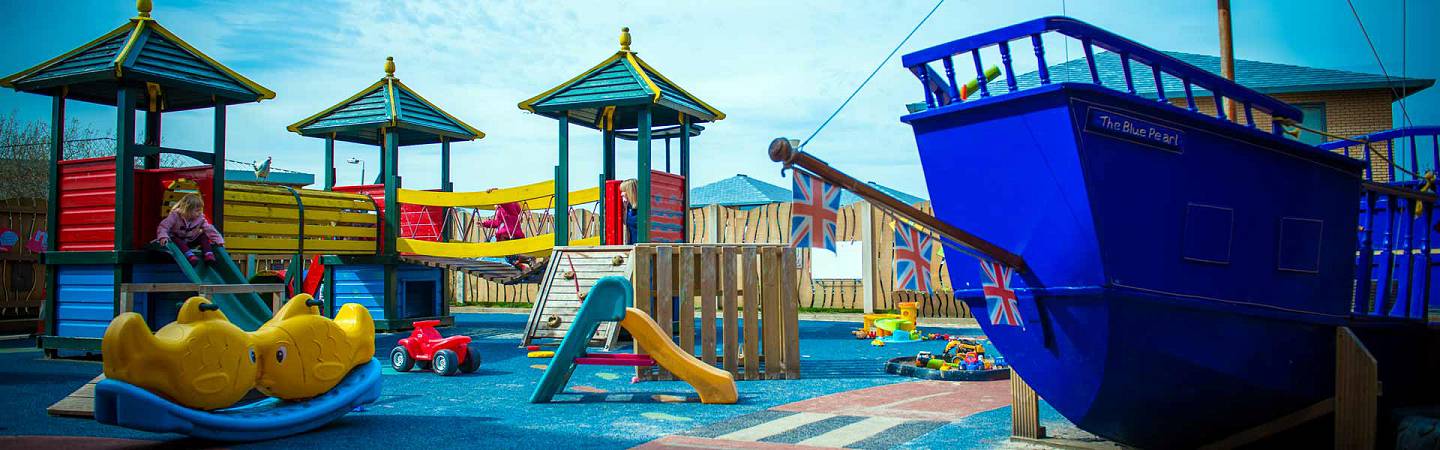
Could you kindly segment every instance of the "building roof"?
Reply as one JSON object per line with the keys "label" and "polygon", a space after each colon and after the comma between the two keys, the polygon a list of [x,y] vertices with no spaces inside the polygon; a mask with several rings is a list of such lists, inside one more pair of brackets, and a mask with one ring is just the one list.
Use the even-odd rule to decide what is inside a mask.
{"label": "building roof", "polygon": [[726,115],[683,89],[648,64],[630,49],[629,28],[623,28],[620,39],[621,49],[610,57],[570,80],[518,104],[521,109],[552,118],[568,115],[575,124],[597,129],[619,130],[637,128],[635,111],[648,106],[652,110],[651,127],[679,125],[682,117],[688,117],[691,123],[709,122],[723,119]]}
{"label": "building roof", "polygon": [[738,175],[702,186],[692,188],[690,192],[690,207],[699,207],[711,205],[730,206],[748,206],[790,201],[792,197],[791,190],[749,177],[743,174]]}
{"label": "building roof", "polygon": [[[1394,88],[1394,100],[1416,93],[1433,85],[1436,80],[1390,76],[1388,81],[1384,75],[1237,59],[1235,63],[1236,80],[1240,84],[1261,93],[1268,94]],[[1094,54],[1096,67],[1103,85],[1122,90],[1126,89],[1123,70],[1119,55],[1107,51]],[[1086,61],[1083,57],[1052,66],[1050,70],[1051,82],[1093,82]],[[1136,94],[1155,98],[1156,91],[1152,72],[1148,66],[1130,60],[1131,72]],[[1176,52],[1161,52],[1182,61],[1215,74],[1220,74],[1220,58],[1215,56]],[[1183,97],[1183,84],[1176,78],[1167,76],[1161,78],[1168,98]],[[1030,72],[1017,76],[1017,84],[1021,89],[1036,87],[1040,85],[1037,72]],[[1003,78],[990,83],[992,90],[1005,88]],[[1209,90],[1197,88],[1193,91],[1195,96],[1210,96]]]}
{"label": "building roof", "polygon": [[187,43],[150,17],[150,1],[138,1],[138,15],[119,27],[75,49],[28,69],[1,79],[0,86],[22,91],[47,95],[64,95],[68,98],[111,106],[116,106],[117,88],[122,84],[155,86],[136,98],[135,107],[143,110],[176,111],[223,105],[254,102],[275,97],[275,93],[224,66]]}
{"label": "building roof", "polygon": [[484,133],[457,119],[425,99],[394,76],[395,68],[393,58],[387,57],[384,77],[352,96],[320,112],[287,127],[289,131],[312,137],[327,137],[333,133],[335,139],[366,144],[379,144],[381,128],[392,128],[399,133],[400,146],[437,143],[442,139],[466,141],[484,138]]}
{"label": "building roof", "polygon": [[313,174],[297,172],[271,171],[266,178],[262,179],[258,178],[254,170],[240,169],[226,169],[226,180],[230,181],[284,185],[292,187],[303,187],[313,184],[315,178]]}
{"label": "building roof", "polygon": [[[908,205],[913,205],[927,200],[923,198],[916,196],[871,181],[866,183],[883,193],[903,202]],[[842,206],[846,206],[864,199],[848,190],[842,190],[840,201]]]}

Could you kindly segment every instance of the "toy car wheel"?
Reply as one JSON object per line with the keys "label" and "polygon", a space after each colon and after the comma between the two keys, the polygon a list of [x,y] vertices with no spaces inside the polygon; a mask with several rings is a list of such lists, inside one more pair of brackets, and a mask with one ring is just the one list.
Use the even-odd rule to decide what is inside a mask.
{"label": "toy car wheel", "polygon": [[481,356],[476,345],[471,345],[467,346],[467,354],[464,361],[460,366],[460,371],[464,373],[473,373],[481,366]]}
{"label": "toy car wheel", "polygon": [[452,350],[439,350],[433,357],[431,370],[435,373],[442,376],[449,376],[459,372],[458,354]]}
{"label": "toy car wheel", "polygon": [[407,372],[413,368],[415,361],[405,347],[401,346],[397,346],[392,349],[390,356],[390,361],[393,369],[398,372]]}

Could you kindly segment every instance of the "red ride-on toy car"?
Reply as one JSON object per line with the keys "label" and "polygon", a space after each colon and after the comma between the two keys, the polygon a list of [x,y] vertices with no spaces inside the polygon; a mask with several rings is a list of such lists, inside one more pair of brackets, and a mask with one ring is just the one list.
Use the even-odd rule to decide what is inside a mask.
{"label": "red ride-on toy car", "polygon": [[440,375],[447,376],[460,372],[469,373],[476,371],[480,366],[481,358],[469,336],[461,336],[443,337],[433,328],[441,323],[437,319],[413,322],[414,329],[409,337],[400,339],[390,353],[392,368],[398,372],[406,372],[419,363],[422,370],[427,368]]}

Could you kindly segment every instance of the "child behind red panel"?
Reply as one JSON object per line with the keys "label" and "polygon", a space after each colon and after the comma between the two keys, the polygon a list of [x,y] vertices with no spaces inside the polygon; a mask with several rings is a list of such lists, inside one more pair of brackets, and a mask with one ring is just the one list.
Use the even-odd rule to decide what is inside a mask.
{"label": "child behind red panel", "polygon": [[197,263],[199,259],[191,247],[197,247],[202,251],[204,260],[208,262],[215,261],[211,245],[224,245],[224,239],[204,216],[204,201],[198,194],[190,193],[181,198],[172,208],[168,216],[161,221],[157,229],[155,242],[163,245],[172,240],[192,264]]}

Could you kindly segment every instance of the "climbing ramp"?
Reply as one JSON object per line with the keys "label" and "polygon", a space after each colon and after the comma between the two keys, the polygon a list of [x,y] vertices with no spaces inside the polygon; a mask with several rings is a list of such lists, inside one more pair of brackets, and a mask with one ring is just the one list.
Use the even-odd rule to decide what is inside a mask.
{"label": "climbing ramp", "polygon": [[[632,246],[599,246],[595,247],[559,247],[554,250],[541,282],[540,289],[528,321],[522,345],[543,344],[555,344],[564,339],[581,307],[584,295],[599,279],[609,276],[630,277]],[[604,322],[597,328],[590,341],[591,346],[615,347],[618,336],[616,322]]]}

